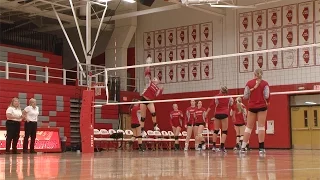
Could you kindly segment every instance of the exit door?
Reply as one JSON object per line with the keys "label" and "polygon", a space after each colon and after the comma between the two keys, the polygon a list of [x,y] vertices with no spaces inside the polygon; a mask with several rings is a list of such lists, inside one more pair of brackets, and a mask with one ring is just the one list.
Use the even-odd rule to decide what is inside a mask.
{"label": "exit door", "polygon": [[319,122],[320,116],[320,106],[314,106],[310,107],[303,106],[299,107],[291,107],[292,140],[292,144],[294,149],[320,149],[320,126]]}

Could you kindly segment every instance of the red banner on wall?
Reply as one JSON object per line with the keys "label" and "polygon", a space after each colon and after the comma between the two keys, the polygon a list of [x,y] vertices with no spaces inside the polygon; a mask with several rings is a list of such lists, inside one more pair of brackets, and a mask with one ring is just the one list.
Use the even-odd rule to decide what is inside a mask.
{"label": "red banner on wall", "polygon": [[[59,132],[58,130],[52,130],[48,129],[46,130],[38,130],[36,136],[35,149],[36,151],[47,152],[61,152],[61,148]],[[5,150],[6,142],[6,130],[2,129],[0,131],[0,150]],[[25,132],[24,131],[20,131],[20,136],[17,147],[19,149],[23,149],[23,141],[25,134]]]}

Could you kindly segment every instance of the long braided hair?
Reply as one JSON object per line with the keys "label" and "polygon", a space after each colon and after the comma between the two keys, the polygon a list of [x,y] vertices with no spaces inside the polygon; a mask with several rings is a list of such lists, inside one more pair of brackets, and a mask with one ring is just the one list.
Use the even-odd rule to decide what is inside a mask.
{"label": "long braided hair", "polygon": [[239,112],[244,113],[244,111],[245,111],[243,106],[242,99],[241,97],[238,97],[236,98],[237,108]]}

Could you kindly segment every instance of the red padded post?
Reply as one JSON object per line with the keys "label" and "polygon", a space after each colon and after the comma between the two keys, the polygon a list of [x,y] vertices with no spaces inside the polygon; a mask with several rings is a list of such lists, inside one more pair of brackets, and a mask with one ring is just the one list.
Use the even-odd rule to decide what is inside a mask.
{"label": "red padded post", "polygon": [[80,117],[80,129],[81,139],[82,153],[93,153],[94,151],[94,109],[93,104],[95,95],[94,91],[90,90],[85,90],[84,92],[83,90],[82,103]]}

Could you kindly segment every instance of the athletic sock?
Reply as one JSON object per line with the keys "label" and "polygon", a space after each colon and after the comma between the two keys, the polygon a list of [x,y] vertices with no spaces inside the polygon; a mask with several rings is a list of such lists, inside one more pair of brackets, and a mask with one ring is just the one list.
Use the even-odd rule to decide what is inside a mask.
{"label": "athletic sock", "polygon": [[259,149],[264,149],[264,142],[260,142],[262,143],[259,143]]}
{"label": "athletic sock", "polygon": [[245,142],[243,142],[241,147],[242,149],[246,148],[247,143]]}

